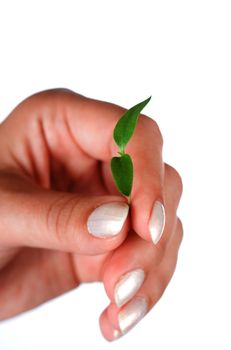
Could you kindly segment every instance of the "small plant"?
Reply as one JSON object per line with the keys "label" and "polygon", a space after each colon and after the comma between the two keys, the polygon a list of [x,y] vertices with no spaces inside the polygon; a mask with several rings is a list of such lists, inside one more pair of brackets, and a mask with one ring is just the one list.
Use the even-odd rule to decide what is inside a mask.
{"label": "small plant", "polygon": [[127,110],[123,116],[119,120],[115,126],[113,136],[116,143],[119,147],[120,151],[118,153],[121,155],[118,157],[113,157],[111,160],[111,169],[114,180],[119,191],[124,195],[128,197],[128,202],[130,205],[130,195],[132,190],[133,176],[133,164],[130,155],[125,153],[125,148],[127,144],[132,136],[134,132],[137,122],[140,113],[150,100],[151,96],[149,98]]}

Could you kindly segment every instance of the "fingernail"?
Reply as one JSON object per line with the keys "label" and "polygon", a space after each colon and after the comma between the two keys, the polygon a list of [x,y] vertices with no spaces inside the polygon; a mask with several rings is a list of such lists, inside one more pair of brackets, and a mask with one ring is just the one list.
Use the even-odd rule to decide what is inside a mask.
{"label": "fingernail", "polygon": [[154,244],[157,244],[161,237],[163,233],[165,224],[165,211],[164,207],[162,203],[158,201],[156,201],[153,207],[151,217],[149,223],[149,228],[151,237]]}
{"label": "fingernail", "polygon": [[139,289],[143,283],[145,276],[145,272],[141,269],[137,269],[123,275],[118,282],[115,287],[114,298],[116,303],[118,307],[120,307],[130,300],[136,293]]}
{"label": "fingernail", "polygon": [[134,326],[144,317],[148,310],[148,305],[146,299],[141,297],[136,297],[138,298],[135,298],[126,305],[118,315],[118,321],[119,327],[122,333],[124,334]]}
{"label": "fingernail", "polygon": [[115,329],[113,332],[113,338],[114,340],[118,339],[121,335],[121,332],[119,330]]}
{"label": "fingernail", "polygon": [[96,208],[90,215],[87,222],[87,225],[89,233],[96,237],[102,238],[114,236],[120,232],[125,221],[128,215],[129,207],[126,203],[122,202],[114,202],[110,203],[106,203]]}

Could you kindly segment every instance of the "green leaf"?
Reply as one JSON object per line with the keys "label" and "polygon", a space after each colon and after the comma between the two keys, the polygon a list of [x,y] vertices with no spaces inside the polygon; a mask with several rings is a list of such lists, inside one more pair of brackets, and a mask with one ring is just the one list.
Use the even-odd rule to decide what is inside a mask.
{"label": "green leaf", "polygon": [[124,154],[120,157],[113,157],[111,160],[111,170],[117,187],[119,191],[120,192],[126,196],[129,196],[131,192],[133,179],[133,164],[131,158],[128,154]]}
{"label": "green leaf", "polygon": [[150,100],[151,96],[149,98],[142,102],[132,107],[132,108],[125,112],[125,114],[120,118],[115,127],[113,136],[116,143],[120,148],[122,154],[123,152],[124,154],[124,149],[134,132],[137,122],[140,113]]}

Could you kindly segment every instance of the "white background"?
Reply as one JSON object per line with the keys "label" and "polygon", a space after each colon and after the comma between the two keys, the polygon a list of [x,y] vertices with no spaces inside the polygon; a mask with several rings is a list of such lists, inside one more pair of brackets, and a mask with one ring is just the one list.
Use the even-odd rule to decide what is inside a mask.
{"label": "white background", "polygon": [[164,138],[164,159],[178,169],[184,181],[184,193],[179,211],[184,224],[185,234],[175,275],[161,300],[137,327],[127,335],[113,343],[106,342],[101,335],[98,325],[98,317],[108,302],[102,286],[97,284],[84,286],[19,317],[0,323],[0,350],[81,349],[126,349],[139,348],[165,350],[170,349],[231,349],[230,322],[231,271],[230,188],[231,172],[230,168],[231,131],[229,122],[231,118],[231,19],[230,1],[196,0],[129,1],[124,0],[42,1],[8,0],[0,2],[0,120],[4,118],[22,99],[39,90],[56,87],[67,87],[88,96],[113,102],[128,108],[150,95],[154,96],[144,112],[158,121]]}

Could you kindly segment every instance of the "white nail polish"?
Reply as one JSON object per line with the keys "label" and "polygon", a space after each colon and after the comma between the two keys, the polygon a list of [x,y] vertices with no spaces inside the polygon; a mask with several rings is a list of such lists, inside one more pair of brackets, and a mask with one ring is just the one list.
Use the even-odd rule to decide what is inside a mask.
{"label": "white nail polish", "polygon": [[154,244],[157,244],[161,237],[163,233],[165,224],[165,211],[164,207],[162,203],[158,201],[156,201],[154,205],[149,223],[149,228],[151,237]]}
{"label": "white nail polish", "polygon": [[116,303],[118,307],[120,307],[130,300],[136,293],[139,289],[143,283],[145,276],[145,272],[141,269],[138,269],[131,271],[123,275],[118,282],[115,287],[114,298]]}
{"label": "white nail polish", "polygon": [[110,203],[106,203],[96,208],[90,215],[87,222],[87,225],[89,233],[96,237],[103,238],[108,237],[112,237],[120,232],[129,212],[129,207],[126,203],[122,202],[114,202]]}
{"label": "white nail polish", "polygon": [[146,299],[141,297],[137,297],[132,300],[126,305],[124,307],[120,312],[118,315],[118,321],[120,329],[123,334],[127,332],[129,330],[135,325],[144,317],[148,310],[148,305]]}
{"label": "white nail polish", "polygon": [[116,339],[120,337],[121,336],[121,332],[120,334],[119,330],[115,329],[113,332],[113,339]]}

